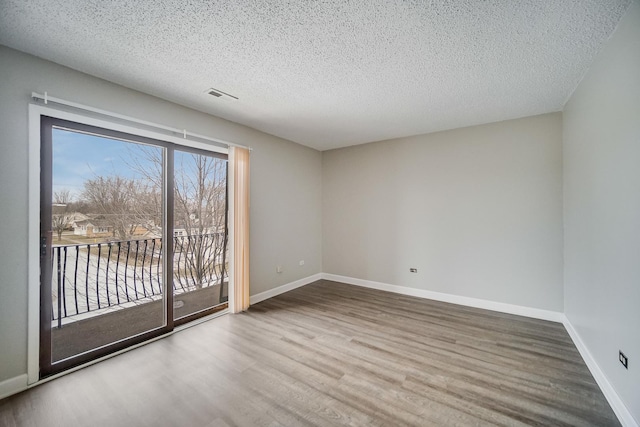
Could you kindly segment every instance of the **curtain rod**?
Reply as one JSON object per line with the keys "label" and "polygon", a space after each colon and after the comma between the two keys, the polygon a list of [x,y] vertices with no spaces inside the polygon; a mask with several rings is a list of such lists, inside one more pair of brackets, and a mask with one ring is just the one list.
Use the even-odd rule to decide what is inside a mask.
{"label": "curtain rod", "polygon": [[105,116],[111,117],[133,123],[141,124],[145,126],[172,132],[182,136],[185,140],[190,137],[212,142],[232,147],[244,148],[252,151],[251,147],[246,146],[189,132],[185,129],[174,128],[163,125],[108,111],[61,99],[49,96],[47,92],[43,94],[32,92],[31,96],[34,101],[43,101],[45,105],[52,103],[63,105],[77,109],[91,112]]}

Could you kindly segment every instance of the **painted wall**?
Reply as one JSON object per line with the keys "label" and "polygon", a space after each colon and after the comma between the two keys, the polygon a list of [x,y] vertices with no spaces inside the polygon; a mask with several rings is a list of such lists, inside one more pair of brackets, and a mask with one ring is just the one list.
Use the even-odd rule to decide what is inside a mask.
{"label": "painted wall", "polygon": [[[563,310],[562,257],[562,202],[561,113],[545,115],[328,151],[323,152],[323,272],[390,284],[555,311]],[[419,269],[417,274],[408,272],[411,267]]]}
{"label": "painted wall", "polygon": [[[0,162],[0,234],[5,239],[0,248],[0,382],[25,373],[27,368],[27,216],[28,104],[31,92],[49,93],[53,96],[190,131],[253,147],[251,177],[251,261],[252,294],[321,272],[321,153],[288,141],[113,84],[25,54],[0,46],[0,119],[2,156]],[[276,261],[285,267],[282,274],[275,273]],[[305,259],[305,266],[297,265],[300,259]]]}
{"label": "painted wall", "polygon": [[[565,277],[565,313],[595,360],[640,425],[640,3],[634,2],[610,39],[570,99],[564,110]],[[619,348],[629,357],[629,369],[625,370],[618,360]]]}

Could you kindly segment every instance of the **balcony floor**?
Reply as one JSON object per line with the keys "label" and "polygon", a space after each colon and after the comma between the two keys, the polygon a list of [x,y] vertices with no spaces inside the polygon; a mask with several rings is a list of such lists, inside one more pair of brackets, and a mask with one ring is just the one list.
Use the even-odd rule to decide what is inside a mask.
{"label": "balcony floor", "polygon": [[[75,355],[163,326],[163,302],[158,300],[131,307],[115,310],[111,312],[65,324],[59,329],[55,327],[52,330],[52,360],[56,362]],[[184,305],[174,310],[175,317],[179,318],[220,304],[220,289],[219,284],[197,290],[175,295],[175,301],[182,301]],[[226,282],[224,294],[228,294]]]}

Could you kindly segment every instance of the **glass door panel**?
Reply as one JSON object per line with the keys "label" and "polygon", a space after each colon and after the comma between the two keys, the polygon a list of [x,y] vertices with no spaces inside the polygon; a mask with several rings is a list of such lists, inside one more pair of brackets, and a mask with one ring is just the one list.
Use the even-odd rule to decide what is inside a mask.
{"label": "glass door panel", "polygon": [[228,299],[228,284],[227,267],[228,263],[227,234],[227,160],[213,155],[175,149],[174,153],[173,260],[174,319],[187,319],[200,315],[204,315],[225,307]]}
{"label": "glass door panel", "polygon": [[61,367],[77,364],[95,357],[114,345],[155,330],[159,331],[167,325],[163,259],[164,242],[163,169],[166,148],[114,137],[107,131],[102,135],[96,127],[90,133],[82,126],[70,128],[54,124],[43,129],[50,132],[43,137],[42,160],[41,230],[44,242],[42,268],[43,293],[41,308],[41,368],[44,374],[56,372]]}

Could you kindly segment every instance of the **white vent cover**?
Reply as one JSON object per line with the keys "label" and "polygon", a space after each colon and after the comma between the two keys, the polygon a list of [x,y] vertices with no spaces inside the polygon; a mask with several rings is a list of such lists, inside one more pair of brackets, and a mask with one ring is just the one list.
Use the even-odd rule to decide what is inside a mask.
{"label": "white vent cover", "polygon": [[208,88],[210,89],[207,89],[206,93],[210,95],[218,98],[233,99],[238,100],[238,98],[232,95],[217,89],[213,88]]}

